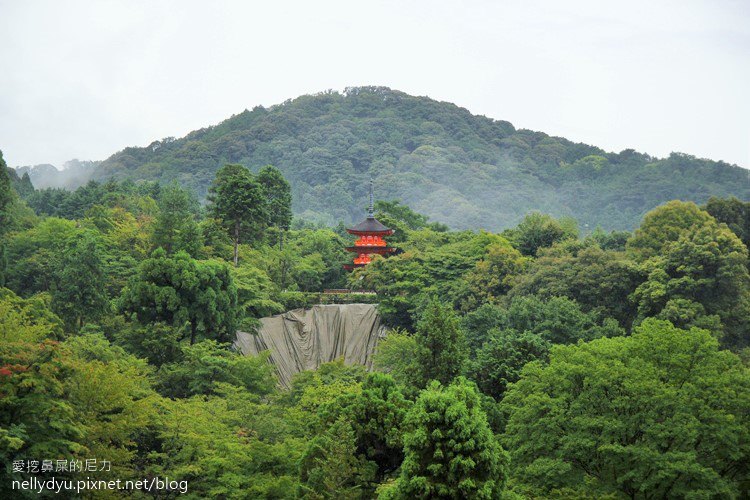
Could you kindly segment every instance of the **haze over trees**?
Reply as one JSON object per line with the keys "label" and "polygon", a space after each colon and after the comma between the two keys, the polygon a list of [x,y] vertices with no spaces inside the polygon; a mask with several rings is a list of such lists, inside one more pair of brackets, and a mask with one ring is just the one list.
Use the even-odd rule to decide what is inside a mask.
{"label": "haze over trees", "polygon": [[[393,240],[402,251],[348,274],[342,271],[352,239],[344,230],[345,212],[334,228],[291,216],[298,190],[281,169],[258,163],[224,165],[207,183],[213,186],[208,207],[200,206],[198,195],[173,182],[92,181],[74,191],[38,190],[9,170],[0,169],[0,427],[0,498],[18,498],[11,482],[35,475],[11,468],[15,461],[101,458],[112,461],[112,472],[86,472],[93,479],[139,479],[157,476],[188,482],[187,498],[447,498],[744,498],[750,483],[750,276],[748,272],[748,203],[735,198],[712,198],[704,205],[672,200],[650,210],[632,232],[586,228],[582,222],[533,209],[501,233],[449,229],[401,200],[379,201],[375,216],[397,230]],[[346,288],[376,290],[379,312],[392,329],[379,344],[372,371],[336,360],[296,375],[289,390],[281,390],[268,353],[246,358],[230,348],[236,328],[251,331],[261,317],[319,302],[322,288]],[[371,96],[422,104],[397,94],[369,90],[344,97],[332,94],[302,100],[357,103],[362,117],[384,105]],[[605,172],[610,166],[598,158],[587,158],[564,168]],[[63,471],[53,473],[59,479],[80,480],[82,473]],[[302,103],[290,103],[266,114],[290,110]],[[310,177],[323,179],[329,172],[323,168]]]}

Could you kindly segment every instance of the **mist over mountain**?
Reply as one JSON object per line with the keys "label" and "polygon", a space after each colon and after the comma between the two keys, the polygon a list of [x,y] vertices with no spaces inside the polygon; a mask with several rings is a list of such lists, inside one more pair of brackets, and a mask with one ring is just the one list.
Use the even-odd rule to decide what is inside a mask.
{"label": "mist over mountain", "polygon": [[269,108],[259,107],[237,114],[217,125],[195,131],[182,138],[167,138],[144,147],[128,147],[88,170],[96,180],[118,179],[178,181],[204,197],[217,170],[226,163],[240,163],[254,170],[270,163],[280,168],[293,187],[294,214],[305,219],[334,224],[341,220],[351,222],[363,216],[367,204],[368,180],[374,178],[377,199],[396,199],[453,228],[498,230],[515,225],[525,213],[536,210],[559,216],[568,215],[577,218],[582,228],[629,229],[635,227],[645,212],[673,198],[704,203],[711,195],[750,198],[748,171],[724,162],[701,159],[677,152],[666,158],[655,158],[631,149],[616,153],[539,132],[515,128],[510,122],[475,115],[456,105],[381,87],[361,87],[300,97]]}
{"label": "mist over mountain", "polygon": [[74,189],[86,183],[91,177],[95,169],[101,162],[95,161],[83,161],[76,159],[65,162],[61,170],[50,164],[41,164],[30,166],[22,166],[15,169],[20,178],[23,174],[28,173],[30,180],[36,189],[55,188]]}

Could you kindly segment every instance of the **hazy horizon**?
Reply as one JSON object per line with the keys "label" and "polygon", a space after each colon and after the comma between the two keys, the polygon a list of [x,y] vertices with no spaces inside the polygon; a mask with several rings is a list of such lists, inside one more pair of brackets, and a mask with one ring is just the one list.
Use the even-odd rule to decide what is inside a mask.
{"label": "hazy horizon", "polygon": [[127,146],[143,146],[168,136],[180,137],[257,105],[270,106],[301,95],[354,86],[378,85],[455,104],[477,114],[616,152],[629,148],[660,157],[676,151],[750,167],[750,66],[750,5],[741,1],[641,2],[603,5],[589,0],[560,5],[553,2],[475,2],[462,8],[450,3],[390,1],[358,6],[343,2],[304,3],[286,2],[258,6],[235,2],[69,2],[0,0],[0,62],[7,73],[0,83],[0,148],[10,166],[50,163],[60,168],[67,160],[102,160]]}

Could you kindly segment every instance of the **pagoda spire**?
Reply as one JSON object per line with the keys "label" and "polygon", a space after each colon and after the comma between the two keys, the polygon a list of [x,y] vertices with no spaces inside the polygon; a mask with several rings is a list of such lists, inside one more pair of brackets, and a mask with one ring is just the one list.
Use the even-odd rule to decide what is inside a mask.
{"label": "pagoda spire", "polygon": [[370,177],[369,201],[368,216],[368,218],[374,218],[374,182],[372,177]]}

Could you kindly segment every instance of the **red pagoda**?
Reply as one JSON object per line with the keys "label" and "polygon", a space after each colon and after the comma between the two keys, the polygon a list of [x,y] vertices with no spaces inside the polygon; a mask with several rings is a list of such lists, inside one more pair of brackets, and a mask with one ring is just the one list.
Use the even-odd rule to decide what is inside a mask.
{"label": "red pagoda", "polygon": [[370,202],[367,218],[352,228],[347,228],[347,232],[354,235],[359,236],[352,247],[346,247],[347,251],[356,253],[357,257],[353,260],[353,264],[344,265],[345,270],[353,270],[354,268],[363,267],[371,262],[371,254],[376,254],[385,255],[395,252],[397,248],[389,247],[383,237],[393,234],[393,230],[385,226],[377,220],[374,216],[373,184],[371,179],[370,184]]}

